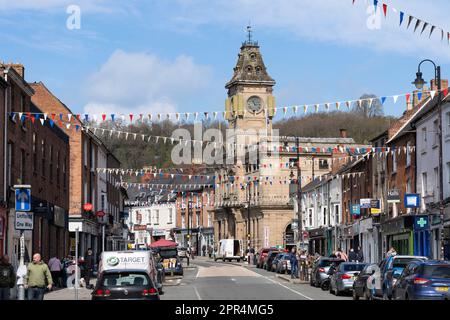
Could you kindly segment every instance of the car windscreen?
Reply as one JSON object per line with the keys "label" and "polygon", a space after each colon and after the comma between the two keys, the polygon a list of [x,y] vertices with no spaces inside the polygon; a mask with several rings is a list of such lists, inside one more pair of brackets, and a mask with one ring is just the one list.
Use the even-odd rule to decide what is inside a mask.
{"label": "car windscreen", "polygon": [[148,275],[144,273],[134,272],[119,272],[117,273],[108,273],[103,275],[102,280],[102,285],[106,287],[120,287],[141,286],[148,286],[150,282]]}
{"label": "car windscreen", "polygon": [[403,270],[409,262],[416,260],[418,259],[412,258],[397,258],[395,259],[394,259],[392,268],[395,269]]}
{"label": "car windscreen", "polygon": [[177,249],[171,249],[167,250],[162,250],[159,252],[160,256],[164,259],[165,258],[171,258],[176,257],[178,253]]}
{"label": "car windscreen", "polygon": [[423,276],[429,278],[439,278],[450,279],[450,265],[426,265],[424,266],[423,267]]}
{"label": "car windscreen", "polygon": [[356,271],[361,272],[364,268],[367,265],[363,264],[342,264],[340,267],[341,271],[348,272]]}
{"label": "car windscreen", "polygon": [[320,260],[319,265],[319,267],[326,267],[330,266],[333,262],[332,260]]}

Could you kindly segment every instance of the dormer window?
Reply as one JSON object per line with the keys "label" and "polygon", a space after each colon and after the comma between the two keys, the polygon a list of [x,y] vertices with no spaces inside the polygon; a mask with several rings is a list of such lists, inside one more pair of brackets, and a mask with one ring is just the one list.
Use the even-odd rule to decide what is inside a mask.
{"label": "dormer window", "polygon": [[248,66],[246,67],[247,73],[248,74],[250,74],[248,75],[252,74],[253,70],[252,66]]}
{"label": "dormer window", "polygon": [[261,73],[261,69],[258,65],[255,69],[257,75],[259,75]]}
{"label": "dormer window", "polygon": [[254,53],[250,54],[250,57],[252,61],[255,61],[256,59],[256,55],[257,54]]}

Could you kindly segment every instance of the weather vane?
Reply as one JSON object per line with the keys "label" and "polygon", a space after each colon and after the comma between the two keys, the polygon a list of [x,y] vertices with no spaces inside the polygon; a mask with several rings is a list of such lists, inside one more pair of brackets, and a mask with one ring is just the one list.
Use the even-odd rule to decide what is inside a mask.
{"label": "weather vane", "polygon": [[249,23],[248,27],[247,25],[248,39],[248,43],[251,43],[252,41],[252,32],[250,22]]}

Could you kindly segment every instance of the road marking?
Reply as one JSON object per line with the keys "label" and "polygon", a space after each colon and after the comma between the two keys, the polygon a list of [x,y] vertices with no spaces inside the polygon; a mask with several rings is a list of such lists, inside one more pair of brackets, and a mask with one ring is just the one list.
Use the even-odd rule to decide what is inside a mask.
{"label": "road marking", "polygon": [[315,300],[301,293],[286,286],[277,281],[271,279],[265,276],[262,276],[265,278],[270,281],[279,285],[286,289],[291,291],[309,300]]}
{"label": "road marking", "polygon": [[202,300],[202,299],[196,287],[194,285],[194,290],[197,296],[198,300]]}

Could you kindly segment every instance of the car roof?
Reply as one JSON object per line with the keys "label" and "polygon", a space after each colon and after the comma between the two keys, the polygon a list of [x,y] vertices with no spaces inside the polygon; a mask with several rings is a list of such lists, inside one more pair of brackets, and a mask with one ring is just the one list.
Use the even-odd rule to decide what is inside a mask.
{"label": "car roof", "polygon": [[418,263],[422,265],[449,265],[450,267],[450,261],[436,260],[427,260],[425,261],[413,261],[410,263],[416,262],[414,263]]}
{"label": "car roof", "polygon": [[120,273],[143,273],[148,275],[148,274],[147,270],[143,269],[108,269],[110,270],[105,270],[102,272],[103,274]]}
{"label": "car roof", "polygon": [[341,263],[341,265],[366,265],[369,263],[359,262],[345,262]]}
{"label": "car roof", "polygon": [[402,258],[410,258],[419,259],[428,260],[428,258],[424,256],[420,256],[406,255],[398,255],[390,257],[395,260],[395,259]]}

